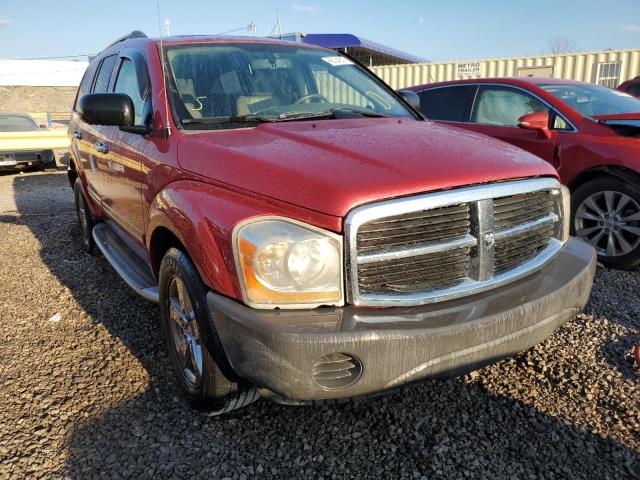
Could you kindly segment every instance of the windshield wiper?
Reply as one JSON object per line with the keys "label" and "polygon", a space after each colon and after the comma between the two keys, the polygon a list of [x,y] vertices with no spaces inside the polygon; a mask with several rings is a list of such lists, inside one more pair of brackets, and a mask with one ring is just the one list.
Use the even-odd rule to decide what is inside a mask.
{"label": "windshield wiper", "polygon": [[380,118],[385,118],[389,116],[372,110],[341,107],[335,108],[329,111],[335,115],[343,112],[349,114],[355,114],[360,115],[365,117]]}
{"label": "windshield wiper", "polygon": [[234,116],[208,117],[194,118],[182,119],[181,123],[186,125],[193,124],[200,124],[211,125],[232,123],[251,124],[257,124],[273,122],[275,120],[268,118],[253,114],[249,114],[247,115]]}

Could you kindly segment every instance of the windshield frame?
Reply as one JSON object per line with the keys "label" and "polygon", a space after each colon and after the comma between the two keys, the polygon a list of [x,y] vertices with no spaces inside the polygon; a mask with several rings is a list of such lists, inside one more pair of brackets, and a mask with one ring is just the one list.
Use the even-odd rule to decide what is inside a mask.
{"label": "windshield frame", "polygon": [[[413,119],[417,121],[425,121],[424,116],[410,105],[407,101],[376,75],[358,61],[349,55],[342,52],[309,45],[289,42],[273,42],[245,40],[237,41],[220,41],[213,40],[205,42],[193,42],[175,43],[162,45],[156,43],[162,63],[162,67],[169,110],[174,123],[177,128],[184,131],[215,131],[234,130],[242,128],[254,128],[259,124],[250,122],[244,125],[233,124],[234,122],[219,128],[186,128],[183,122],[186,118],[181,118],[178,113],[175,102],[180,100],[177,86],[174,77],[174,73],[168,55],[169,51],[180,48],[234,45],[271,45],[318,51],[323,51],[334,56],[346,58],[363,74],[377,86],[387,93],[406,110],[407,116],[391,115],[382,118]],[[312,118],[316,121],[330,120],[326,118]],[[301,121],[303,118],[293,118],[289,121]],[[369,119],[377,117],[363,117]],[[196,121],[190,125],[197,125]]]}

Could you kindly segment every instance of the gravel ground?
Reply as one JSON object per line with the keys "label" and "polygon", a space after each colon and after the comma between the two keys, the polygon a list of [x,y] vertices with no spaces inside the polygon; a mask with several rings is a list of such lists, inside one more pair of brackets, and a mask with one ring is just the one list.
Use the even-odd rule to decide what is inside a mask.
{"label": "gravel ground", "polygon": [[157,308],[132,294],[103,259],[80,252],[72,199],[64,173],[0,175],[0,235],[3,247],[0,274],[0,478],[186,477],[211,478],[367,478],[640,478],[640,370],[632,365],[631,346],[640,341],[640,271],[626,272],[598,269],[593,295],[585,313],[569,322],[547,341],[523,354],[459,379],[430,382],[375,399],[331,407],[286,407],[263,401],[222,418],[209,418],[190,409],[173,383],[157,323]]}

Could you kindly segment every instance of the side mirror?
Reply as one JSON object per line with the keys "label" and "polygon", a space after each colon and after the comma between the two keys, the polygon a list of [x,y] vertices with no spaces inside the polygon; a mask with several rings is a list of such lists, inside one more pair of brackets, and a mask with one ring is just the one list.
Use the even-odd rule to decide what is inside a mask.
{"label": "side mirror", "polygon": [[547,111],[543,111],[541,112],[536,112],[524,115],[518,119],[518,127],[524,129],[537,131],[543,134],[545,138],[550,139],[552,138],[552,133],[549,127],[549,115]]}
{"label": "side mirror", "polygon": [[400,90],[395,92],[402,97],[411,107],[420,112],[420,99],[418,95],[414,92],[409,90]]}
{"label": "side mirror", "polygon": [[128,95],[120,93],[95,93],[84,95],[80,100],[78,108],[78,112],[82,120],[87,123],[93,125],[112,125],[125,128],[134,126],[134,108],[132,100]]}

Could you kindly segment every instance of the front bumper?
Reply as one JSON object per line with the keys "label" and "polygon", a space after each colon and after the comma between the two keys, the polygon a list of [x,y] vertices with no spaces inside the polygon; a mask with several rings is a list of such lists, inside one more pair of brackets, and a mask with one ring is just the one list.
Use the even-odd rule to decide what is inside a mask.
{"label": "front bumper", "polygon": [[[415,307],[369,308],[349,307],[306,310],[255,310],[212,292],[208,293],[208,303],[214,323],[232,367],[238,375],[282,398],[301,401],[351,397],[372,394],[431,377],[453,376],[462,374],[534,346],[550,336],[555,329],[581,311],[588,301],[596,265],[594,250],[586,243],[572,238],[556,257],[542,269],[519,281],[484,293],[437,304]],[[333,353],[345,353],[360,360],[362,371],[357,382],[346,388],[332,391],[322,387],[312,377],[313,366],[321,357]]]}

